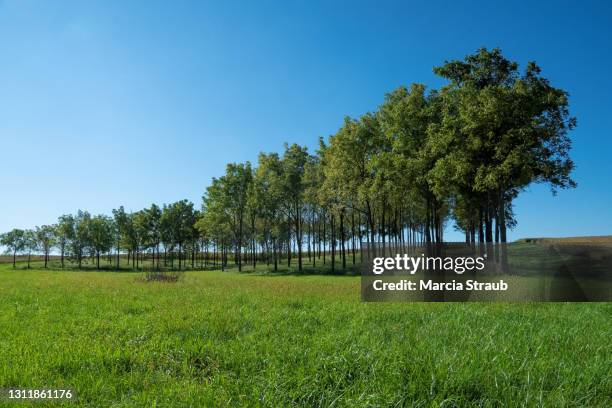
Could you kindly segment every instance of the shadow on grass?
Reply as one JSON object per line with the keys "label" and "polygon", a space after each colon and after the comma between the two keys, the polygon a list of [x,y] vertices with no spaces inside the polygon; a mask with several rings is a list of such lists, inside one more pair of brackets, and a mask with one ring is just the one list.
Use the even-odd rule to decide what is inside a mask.
{"label": "shadow on grass", "polygon": [[295,267],[280,267],[275,271],[273,267],[259,270],[255,269],[244,270],[240,273],[247,274],[254,274],[271,277],[279,276],[359,276],[360,273],[358,265],[352,265],[343,270],[339,267],[332,271],[330,266],[322,267],[303,267],[302,271],[300,271]]}
{"label": "shadow on grass", "polygon": [[[183,268],[180,272],[220,272],[237,273],[249,275],[270,276],[360,276],[359,264],[348,263],[347,267],[342,269],[341,263],[337,263],[333,272],[329,263],[324,264],[317,262],[316,267],[305,260],[302,270],[299,272],[296,261],[290,266],[278,264],[278,269],[274,271],[274,266],[260,263],[254,269],[252,265],[243,265],[242,271],[238,271],[238,265],[231,264],[222,269],[220,265],[211,265]],[[35,272],[45,271],[54,272],[94,272],[117,273],[149,273],[153,272],[168,273],[174,273],[179,272],[178,268],[173,269],[169,265],[158,270],[149,266],[136,268],[124,264],[117,268],[115,264],[101,263],[99,270],[94,263],[84,262],[80,268],[74,264],[68,263],[63,267],[54,261],[45,268],[41,261],[32,261],[29,269],[24,261],[19,261],[14,269],[11,264],[0,264],[0,270],[20,272],[30,271]]]}

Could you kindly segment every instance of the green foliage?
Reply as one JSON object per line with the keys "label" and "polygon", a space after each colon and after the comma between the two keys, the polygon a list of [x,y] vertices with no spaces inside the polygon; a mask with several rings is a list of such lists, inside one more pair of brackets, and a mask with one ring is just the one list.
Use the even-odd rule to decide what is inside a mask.
{"label": "green foliage", "polygon": [[107,253],[112,249],[113,243],[113,228],[112,219],[103,215],[98,215],[93,217],[89,220],[88,231],[89,242],[88,243],[91,249],[99,259],[100,254]]}
{"label": "green foliage", "polygon": [[25,231],[20,229],[14,229],[9,232],[0,235],[0,245],[7,247],[7,252],[13,254],[13,267],[15,267],[15,258],[17,254],[24,250],[26,246]]}
{"label": "green foliage", "polygon": [[47,255],[52,248],[55,244],[56,240],[56,228],[51,225],[45,225],[36,228],[36,237],[39,244],[39,248],[43,250]]}
{"label": "green foliage", "polygon": [[178,249],[179,269],[181,269],[181,265],[184,246],[196,238],[196,229],[195,231],[196,215],[192,203],[186,200],[181,200],[163,207],[160,219],[161,237],[170,248],[176,247]]}
{"label": "green foliage", "polygon": [[424,84],[401,86],[387,94],[378,110],[355,119],[347,117],[339,130],[326,141],[321,137],[319,150],[314,154],[298,144],[285,144],[283,154],[260,154],[255,169],[249,162],[228,164],[224,175],[213,179],[203,197],[202,209],[198,213],[187,200],[128,213],[121,207],[113,211],[113,219],[91,215],[85,211],[60,217],[52,238],[49,229],[35,242],[9,234],[5,238],[9,250],[47,253],[56,244],[62,258],[67,254],[80,265],[84,257],[116,251],[118,266],[120,254],[127,254],[138,269],[142,253],[169,253],[172,263],[176,254],[180,264],[190,253],[192,264],[198,253],[211,249],[221,252],[224,267],[230,256],[240,269],[248,256],[255,266],[258,259],[277,262],[283,256],[290,267],[293,253],[297,253],[298,269],[302,269],[303,251],[334,254],[338,246],[345,265],[346,245],[359,243],[392,240],[403,243],[407,237],[411,245],[443,241],[444,227],[452,217],[457,228],[465,232],[467,241],[485,243],[506,242],[506,231],[517,223],[513,213],[513,200],[531,183],[548,183],[554,191],[577,186],[571,176],[574,165],[569,156],[571,141],[568,135],[577,122],[570,116],[567,92],[551,85],[534,62],[529,62],[523,71],[497,49],[489,50],[483,48],[459,61],[448,61],[433,71],[449,82],[439,90],[428,90]]}

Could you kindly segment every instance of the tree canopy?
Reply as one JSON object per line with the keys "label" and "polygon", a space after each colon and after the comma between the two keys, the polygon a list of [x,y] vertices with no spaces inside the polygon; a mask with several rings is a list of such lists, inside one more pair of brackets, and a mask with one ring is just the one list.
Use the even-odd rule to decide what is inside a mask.
{"label": "tree canopy", "polygon": [[567,91],[553,86],[535,62],[528,62],[523,70],[499,50],[482,48],[460,60],[452,60],[434,68],[434,72],[448,82],[439,89],[429,89],[422,83],[401,86],[387,94],[378,109],[356,118],[346,117],[337,132],[319,141],[319,149],[311,154],[305,146],[285,144],[283,153],[260,153],[256,163],[230,163],[221,177],[214,178],[204,193],[200,211],[186,200],[128,213],[121,206],[109,217],[81,211],[60,217],[56,225],[39,227],[34,234],[16,229],[2,235],[0,242],[14,255],[41,251],[47,260],[52,248],[58,249],[63,267],[65,256],[79,265],[88,256],[94,257],[99,268],[101,256],[115,251],[117,269],[122,253],[135,269],[146,255],[159,270],[162,248],[165,267],[178,259],[178,270],[191,265],[213,263],[224,268],[232,261],[240,271],[249,260],[255,269],[258,261],[277,265],[285,258],[289,267],[295,257],[299,271],[305,258],[326,263],[329,254],[333,272],[338,253],[344,269],[350,251],[353,264],[362,243],[389,245],[421,245],[443,242],[445,226],[451,222],[464,233],[467,244],[506,243],[508,229],[516,225],[512,201],[531,183],[548,183],[553,191],[577,186],[571,175],[575,165],[569,155],[571,144],[569,133],[576,125],[576,119],[570,115]]}

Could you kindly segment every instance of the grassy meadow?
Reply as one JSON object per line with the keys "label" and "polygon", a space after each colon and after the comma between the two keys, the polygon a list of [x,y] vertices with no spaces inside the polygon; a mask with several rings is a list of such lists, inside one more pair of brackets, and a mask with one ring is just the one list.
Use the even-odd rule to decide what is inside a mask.
{"label": "grassy meadow", "polygon": [[23,406],[159,406],[495,406],[612,406],[612,303],[361,303],[359,277],[285,274],[227,272],[215,271],[186,272],[178,283],[145,283],[139,279],[143,273],[12,269],[11,264],[1,264],[0,275],[0,388],[73,388],[75,401],[22,402]]}

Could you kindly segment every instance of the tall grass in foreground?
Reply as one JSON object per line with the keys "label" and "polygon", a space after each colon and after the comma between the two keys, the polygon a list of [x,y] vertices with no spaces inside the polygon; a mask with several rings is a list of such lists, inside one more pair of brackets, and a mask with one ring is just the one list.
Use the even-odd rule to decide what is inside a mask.
{"label": "tall grass in foreground", "polygon": [[[78,405],[85,406],[406,406],[612,406],[611,304],[512,304],[504,303],[482,304],[366,304],[359,301],[359,277],[338,276],[285,276],[189,271],[179,283],[139,283],[137,273],[69,272],[32,270],[16,271],[0,266],[0,388],[74,388]],[[36,406],[75,406],[75,402],[36,403]]]}

